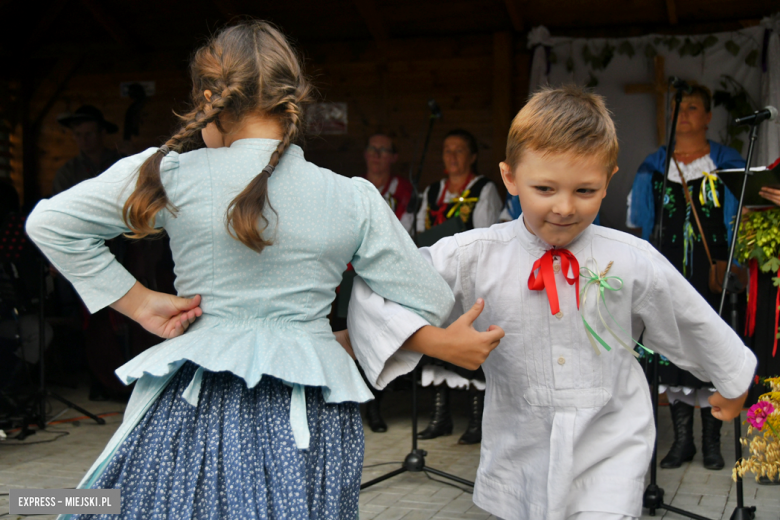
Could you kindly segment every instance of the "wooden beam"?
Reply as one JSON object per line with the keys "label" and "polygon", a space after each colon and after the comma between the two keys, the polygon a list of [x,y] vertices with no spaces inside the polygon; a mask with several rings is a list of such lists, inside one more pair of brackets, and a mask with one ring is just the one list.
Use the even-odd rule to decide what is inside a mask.
{"label": "wooden beam", "polygon": [[234,0],[213,0],[212,3],[222,15],[225,18],[229,20],[241,14],[240,10],[236,6]]}
{"label": "wooden beam", "polygon": [[678,18],[676,8],[675,0],[666,0],[666,7],[668,19],[670,25],[678,25]]}
{"label": "wooden beam", "polygon": [[65,87],[67,83],[84,61],[83,55],[71,55],[60,58],[32,95],[29,101],[29,112],[28,117],[33,127],[39,127],[45,117]]}
{"label": "wooden beam", "polygon": [[29,47],[35,44],[40,39],[42,35],[49,31],[64,9],[69,4],[71,0],[54,0],[40,18],[36,26],[30,33],[26,41],[26,45]]}
{"label": "wooden beam", "polygon": [[523,32],[524,28],[524,22],[522,14],[522,10],[520,4],[520,0],[505,0],[506,7],[514,29],[517,32]]}
{"label": "wooden beam", "polygon": [[506,141],[513,114],[512,100],[513,86],[512,81],[513,75],[513,59],[514,49],[512,32],[500,32],[493,35],[493,94],[492,98],[493,126],[493,162],[497,170],[498,163],[505,159]]}
{"label": "wooden beam", "polygon": [[353,0],[353,1],[369,31],[376,42],[382,47],[389,39],[389,35],[377,8],[375,0]]}
{"label": "wooden beam", "polygon": [[81,0],[81,3],[88,9],[95,19],[110,35],[117,43],[128,49],[136,50],[140,47],[139,42],[131,37],[131,36],[124,28],[105,8],[105,4],[99,0]]}
{"label": "wooden beam", "polygon": [[22,83],[23,98],[22,137],[22,169],[24,192],[24,208],[29,211],[41,197],[41,191],[38,178],[39,172],[39,155],[38,142],[43,121],[62,92],[70,79],[84,61],[84,55],[72,55],[60,59],[43,81],[34,92],[28,79]]}

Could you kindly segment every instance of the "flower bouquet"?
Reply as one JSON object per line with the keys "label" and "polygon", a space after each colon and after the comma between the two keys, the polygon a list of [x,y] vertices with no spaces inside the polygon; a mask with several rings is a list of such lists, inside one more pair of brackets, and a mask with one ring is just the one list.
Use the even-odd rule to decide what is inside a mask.
{"label": "flower bouquet", "polygon": [[761,476],[774,481],[780,477],[780,377],[764,379],[765,384],[771,387],[771,391],[759,397],[758,402],[747,411],[748,434],[741,439],[743,446],[749,446],[750,456],[746,459],[742,459],[736,463],[731,476],[736,480],[737,476],[742,477],[748,472],[754,473],[757,482]]}

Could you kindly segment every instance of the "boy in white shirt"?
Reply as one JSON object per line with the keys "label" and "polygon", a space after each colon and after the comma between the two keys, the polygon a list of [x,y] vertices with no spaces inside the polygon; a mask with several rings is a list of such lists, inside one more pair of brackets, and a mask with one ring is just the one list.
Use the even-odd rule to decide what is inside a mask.
{"label": "boy in white shirt", "polygon": [[727,421],[739,416],[757,361],[732,330],[664,257],[645,241],[622,232],[592,225],[617,166],[618,144],[614,125],[601,97],[571,86],[535,93],[513,121],[508,140],[506,161],[499,165],[508,193],[519,196],[524,215],[514,221],[456,235],[420,251],[451,286],[457,302],[451,316],[458,317],[477,297],[484,298],[448,329],[434,328],[413,313],[374,294],[364,282],[356,280],[348,323],[353,348],[371,382],[379,387],[415,366],[421,350],[432,355],[463,336],[464,320],[479,329],[504,330],[505,337],[482,365],[487,378],[481,455],[473,501],[484,510],[505,519],[625,520],[640,517],[645,474],[652,455],[655,433],[648,384],[631,348],[644,331],[644,346],[663,354],[701,379],[712,381],[718,391],[711,399],[714,416]]}

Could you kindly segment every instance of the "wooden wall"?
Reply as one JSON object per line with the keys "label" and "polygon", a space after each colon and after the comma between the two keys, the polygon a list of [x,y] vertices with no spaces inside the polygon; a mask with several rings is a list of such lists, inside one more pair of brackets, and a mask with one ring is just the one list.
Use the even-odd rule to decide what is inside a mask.
{"label": "wooden wall", "polygon": [[[477,137],[480,147],[478,167],[480,172],[500,183],[497,164],[503,157],[508,124],[526,96],[528,55],[508,32],[493,35],[390,41],[380,47],[373,41],[310,45],[301,49],[309,72],[324,101],[348,103],[348,134],[336,136],[309,136],[304,145],[308,160],[350,177],[364,173],[363,150],[366,138],[376,132],[385,132],[394,137],[400,150],[398,173],[407,174],[411,163],[418,159],[428,119],[427,101],[434,98],[441,107],[443,119],[436,122],[421,182],[424,187],[442,176],[441,150],[443,135],[452,128],[465,128]],[[58,91],[42,85],[31,103],[40,111],[48,96],[52,96],[50,106],[43,116],[36,155],[40,194],[48,197],[56,170],[77,153],[77,148],[68,131],[56,122],[57,115],[89,102],[101,109],[107,119],[120,126],[120,134],[107,136],[106,146],[119,146],[124,115],[133,100],[120,97],[120,82],[155,80],[157,93],[147,102],[140,136],[133,139],[132,148],[136,151],[158,145],[169,135],[176,122],[171,110],[182,108],[190,89],[185,60],[182,53],[174,55],[134,56],[94,59],[87,55]]]}
{"label": "wooden wall", "polygon": [[318,164],[348,176],[364,174],[363,148],[368,137],[377,132],[385,132],[393,137],[400,152],[397,172],[406,175],[413,163],[416,169],[429,119],[428,100],[435,98],[444,116],[435,123],[421,181],[421,188],[441,178],[443,171],[441,155],[443,137],[450,129],[463,128],[473,133],[479,142],[478,171],[500,183],[497,163],[504,158],[505,141],[509,123],[527,95],[528,55],[515,49],[515,44],[508,32],[470,37],[391,41],[383,51],[374,42],[322,45],[306,50],[310,69],[325,101],[348,103],[348,134],[341,136],[310,136],[306,142],[307,158]]}

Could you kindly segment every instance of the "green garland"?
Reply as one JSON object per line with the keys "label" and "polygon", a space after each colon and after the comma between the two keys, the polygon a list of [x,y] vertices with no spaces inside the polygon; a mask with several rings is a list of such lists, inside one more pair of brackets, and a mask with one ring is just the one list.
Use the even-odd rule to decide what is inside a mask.
{"label": "green garland", "polygon": [[[742,217],[737,242],[737,261],[746,266],[750,259],[756,260],[761,271],[765,273],[773,272],[777,274],[780,269],[780,216],[780,207],[767,210],[751,212]],[[780,276],[775,276],[773,282],[775,287],[780,287]]]}

